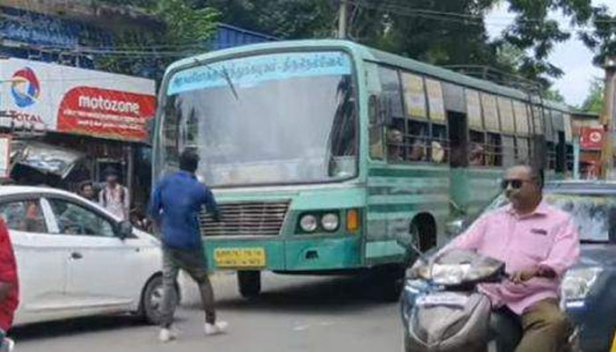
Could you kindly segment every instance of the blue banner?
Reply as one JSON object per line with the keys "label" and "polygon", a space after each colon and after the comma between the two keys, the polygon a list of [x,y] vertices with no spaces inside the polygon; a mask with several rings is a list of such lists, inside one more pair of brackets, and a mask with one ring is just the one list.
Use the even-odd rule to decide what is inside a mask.
{"label": "blue banner", "polygon": [[167,95],[171,95],[196,90],[223,86],[227,85],[229,79],[235,86],[249,86],[268,81],[302,77],[324,76],[331,75],[346,75],[351,74],[351,60],[347,54],[340,52],[310,52],[308,53],[288,53],[264,55],[222,61],[181,71],[172,76],[167,91]]}

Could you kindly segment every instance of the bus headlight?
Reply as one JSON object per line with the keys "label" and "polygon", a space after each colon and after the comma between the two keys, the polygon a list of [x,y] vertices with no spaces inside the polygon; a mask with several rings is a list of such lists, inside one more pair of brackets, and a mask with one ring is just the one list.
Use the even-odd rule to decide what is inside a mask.
{"label": "bus headlight", "polygon": [[566,301],[580,300],[584,300],[592,288],[603,269],[599,267],[589,267],[587,268],[581,268],[571,269],[565,276],[562,283],[562,292],[563,296]]}
{"label": "bus headlight", "polygon": [[323,216],[321,220],[321,224],[323,228],[324,229],[329,232],[332,232],[337,230],[339,226],[339,216],[336,214],[332,213],[328,213]]}
{"label": "bus headlight", "polygon": [[318,225],[318,221],[315,215],[308,214],[301,217],[300,222],[300,226],[303,231],[308,232],[308,233],[313,232],[317,229]]}

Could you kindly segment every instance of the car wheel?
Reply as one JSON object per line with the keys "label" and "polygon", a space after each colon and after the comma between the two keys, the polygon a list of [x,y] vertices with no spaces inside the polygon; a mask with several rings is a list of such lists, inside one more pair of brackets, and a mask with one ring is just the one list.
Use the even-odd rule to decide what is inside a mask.
{"label": "car wheel", "polygon": [[242,297],[247,298],[255,298],[260,294],[261,290],[261,275],[260,271],[237,271],[238,284],[239,290]]}
{"label": "car wheel", "polygon": [[[157,325],[161,323],[162,318],[161,309],[163,297],[163,281],[162,276],[156,276],[147,283],[143,291],[140,314],[146,323],[153,325]],[[174,295],[176,299],[175,305],[179,304],[179,296],[177,288],[176,286],[174,289]]]}

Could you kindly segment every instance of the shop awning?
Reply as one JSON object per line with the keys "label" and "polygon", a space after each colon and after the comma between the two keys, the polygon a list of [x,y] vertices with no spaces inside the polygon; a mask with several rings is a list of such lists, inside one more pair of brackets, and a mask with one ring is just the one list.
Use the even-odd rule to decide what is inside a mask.
{"label": "shop awning", "polygon": [[37,141],[18,141],[14,146],[18,151],[15,157],[15,163],[32,168],[40,172],[47,174],[52,174],[64,178],[69,174],[77,162],[85,156],[82,153],[69,149]]}

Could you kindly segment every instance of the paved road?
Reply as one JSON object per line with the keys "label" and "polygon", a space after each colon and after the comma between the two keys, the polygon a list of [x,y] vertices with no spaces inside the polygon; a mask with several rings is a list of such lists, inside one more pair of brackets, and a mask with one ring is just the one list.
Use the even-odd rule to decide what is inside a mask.
{"label": "paved road", "polygon": [[127,317],[91,318],[73,321],[38,325],[15,330],[12,335],[18,342],[16,352],[112,352],[192,351],[240,352],[335,351],[371,352],[402,351],[402,339],[397,304],[379,302],[369,293],[370,283],[363,280],[344,278],[313,278],[267,275],[264,279],[264,294],[259,299],[252,301],[243,300],[237,293],[234,276],[218,277],[215,281],[215,288],[218,293],[220,317],[230,322],[230,330],[228,335],[205,338],[202,333],[202,316],[196,305],[190,304],[178,312],[178,327],[182,331],[180,340],[163,346],[156,340],[157,329],[142,325]]}

